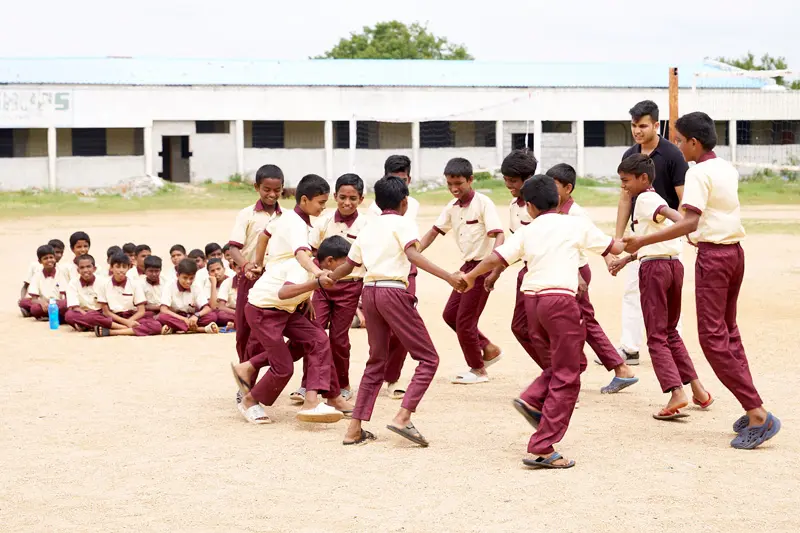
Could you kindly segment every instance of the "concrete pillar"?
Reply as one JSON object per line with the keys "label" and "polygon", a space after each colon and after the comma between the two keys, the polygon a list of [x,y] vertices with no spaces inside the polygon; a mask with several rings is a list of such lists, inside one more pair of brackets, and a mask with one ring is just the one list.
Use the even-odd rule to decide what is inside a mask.
{"label": "concrete pillar", "polygon": [[240,119],[234,121],[236,165],[236,173],[240,176],[244,176],[245,171],[244,166],[244,121]]}
{"label": "concrete pillar", "polygon": [[533,146],[534,154],[537,160],[541,162],[543,158],[542,149],[542,120],[536,118],[533,122]]}
{"label": "concrete pillar", "polygon": [[416,121],[412,123],[412,158],[411,156],[412,164],[412,180],[416,179],[421,180],[420,170],[421,166],[420,161],[420,123]]}
{"label": "concrete pillar", "polygon": [[349,122],[349,170],[352,174],[356,172],[356,157],[357,135],[357,122],[355,118],[351,118]]}
{"label": "concrete pillar", "polygon": [[143,128],[143,139],[144,161],[144,175],[155,175],[153,169],[153,138],[152,125]]}
{"label": "concrete pillar", "polygon": [[333,174],[334,174],[333,165],[333,148],[334,144],[333,135],[333,122],[327,119],[324,123],[324,137],[325,159],[325,163],[326,179],[332,183],[335,181]]}
{"label": "concrete pillar", "polygon": [[729,139],[731,163],[736,165],[737,161],[737,120],[730,120],[728,128],[728,135]]}
{"label": "concrete pillar", "polygon": [[503,142],[504,140],[504,126],[502,120],[498,120],[496,123],[496,152],[497,168],[500,168],[505,155],[504,152]]}
{"label": "concrete pillar", "polygon": [[50,190],[56,190],[58,185],[57,176],[57,135],[55,127],[49,127],[47,131],[48,163],[48,186]]}
{"label": "concrete pillar", "polygon": [[585,155],[584,138],[585,140],[584,123],[583,119],[576,121],[576,135],[577,157],[577,167],[576,171],[578,176],[585,177]]}

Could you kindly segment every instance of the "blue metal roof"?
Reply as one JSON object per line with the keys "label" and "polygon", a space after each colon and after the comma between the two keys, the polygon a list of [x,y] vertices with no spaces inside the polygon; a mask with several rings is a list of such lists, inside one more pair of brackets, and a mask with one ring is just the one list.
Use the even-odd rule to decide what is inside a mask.
{"label": "blue metal roof", "polygon": [[[524,88],[532,87],[659,88],[668,87],[668,64],[483,62],[479,61],[387,60],[294,60],[172,59],[107,57],[103,58],[0,58],[0,84],[73,85],[222,86],[326,86],[483,87]],[[761,88],[768,82],[759,79],[738,77],[710,78],[697,78],[697,88]],[[680,87],[691,87],[695,72],[721,72],[715,65],[699,64],[678,66]]]}

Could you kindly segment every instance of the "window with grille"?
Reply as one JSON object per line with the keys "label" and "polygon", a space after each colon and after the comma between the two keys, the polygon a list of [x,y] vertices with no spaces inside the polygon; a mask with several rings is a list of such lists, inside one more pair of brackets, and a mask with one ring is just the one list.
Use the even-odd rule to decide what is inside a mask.
{"label": "window with grille", "polygon": [[[532,151],[534,147],[534,139],[533,133],[526,134],[524,133],[515,133],[511,135],[512,150],[527,148]],[[526,143],[526,136],[527,138],[527,146]]]}
{"label": "window with grille", "polygon": [[14,157],[14,129],[0,129],[0,158],[9,158]]}
{"label": "window with grille", "polygon": [[455,136],[451,128],[451,123],[448,121],[431,121],[420,123],[420,148],[432,148],[455,147]]}
{"label": "window with grille", "polygon": [[230,134],[230,121],[196,121],[196,134]]}
{"label": "window with grille", "polygon": [[107,156],[107,144],[106,129],[102,128],[73,128],[71,132],[72,134],[72,156]]}
{"label": "window with grille", "polygon": [[572,133],[572,122],[566,121],[542,121],[542,133]]}
{"label": "window with grille", "polygon": [[253,148],[284,148],[284,121],[252,121],[252,144]]}

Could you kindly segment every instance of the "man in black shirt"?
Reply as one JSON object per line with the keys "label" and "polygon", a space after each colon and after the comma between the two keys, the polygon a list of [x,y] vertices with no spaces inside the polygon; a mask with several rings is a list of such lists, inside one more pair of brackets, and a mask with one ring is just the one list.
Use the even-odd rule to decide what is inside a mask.
{"label": "man in black shirt", "polygon": [[[659,109],[654,102],[647,100],[638,103],[630,109],[632,134],[636,144],[625,152],[622,159],[637,153],[649,155],[653,160],[656,170],[653,187],[672,209],[677,209],[682,199],[685,177],[688,165],[678,147],[658,134]],[[638,262],[634,262],[626,275],[622,314],[622,334],[619,351],[629,365],[637,365],[639,360],[639,349],[644,336],[644,326],[641,307],[638,280]],[[622,238],[629,226],[634,201],[625,190],[621,188],[616,227],[616,239]]]}

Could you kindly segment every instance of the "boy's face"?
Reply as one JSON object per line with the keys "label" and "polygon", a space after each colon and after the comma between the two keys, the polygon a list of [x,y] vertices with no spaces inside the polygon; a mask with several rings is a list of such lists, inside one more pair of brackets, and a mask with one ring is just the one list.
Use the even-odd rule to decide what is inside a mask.
{"label": "boy's face", "polygon": [[54,251],[55,253],[54,258],[56,263],[60,262],[61,258],[62,258],[64,253],[64,249],[62,248],[58,248],[54,247]]}
{"label": "boy's face", "polygon": [[650,115],[646,115],[636,120],[631,120],[631,130],[634,141],[638,144],[648,143],[654,140],[658,132],[658,125],[656,121],[654,121]]}
{"label": "boy's face", "polygon": [[221,249],[215,251],[210,253],[207,257],[209,260],[213,258],[217,258],[222,259],[223,257],[223,253]]}
{"label": "boy's face", "polygon": [[111,265],[111,273],[114,279],[118,282],[120,282],[124,280],[128,271],[130,268],[130,266],[119,263],[115,263]]}
{"label": "boy's face", "polygon": [[72,249],[72,251],[76,257],[81,255],[88,254],[90,247],[89,243],[84,240],[78,240],[75,245]]}
{"label": "boy's face", "polygon": [[229,265],[233,260],[229,250],[226,250],[223,254],[225,260],[228,261]]}
{"label": "boy's face", "polygon": [[472,190],[471,186],[473,181],[473,177],[466,178],[461,176],[446,176],[447,186],[452,195],[459,200],[464,200],[470,194]]}
{"label": "boy's face", "polygon": [[567,201],[571,195],[572,189],[571,183],[566,185],[558,180],[554,180],[559,196],[560,205]]}
{"label": "boy's face", "polygon": [[184,253],[179,250],[174,250],[176,251],[171,252],[170,257],[172,262],[174,266],[176,266],[186,257]]}
{"label": "boy's face", "polygon": [[133,265],[137,264],[136,261],[136,257],[135,253],[126,253],[131,263],[131,265]]}
{"label": "boy's face", "polygon": [[400,171],[401,172],[395,172],[391,173],[391,175],[403,179],[407,186],[409,186],[411,182],[411,179],[408,173]]}
{"label": "boy's face", "polygon": [[505,185],[513,197],[516,198],[520,197],[521,191],[524,181],[522,178],[504,176]]}
{"label": "boy's face", "polygon": [[263,180],[262,180],[260,184],[254,184],[254,188],[259,195],[261,200],[264,205],[273,206],[277,203],[281,195],[283,189],[283,185],[280,179],[272,178],[268,178]]}
{"label": "boy's face", "polygon": [[304,195],[301,197],[300,206],[303,211],[310,216],[317,217],[323,212],[329,198],[329,194],[325,193],[314,197],[310,199]]}
{"label": "boy's face", "polygon": [[157,268],[150,267],[145,269],[145,273],[146,279],[151,285],[154,284],[160,283],[160,279],[161,269]]}
{"label": "boy's face", "polygon": [[77,266],[80,277],[85,281],[90,281],[96,270],[96,268],[91,260],[84,259],[78,262]]}
{"label": "boy's face", "polygon": [[620,173],[621,187],[632,196],[635,196],[645,191],[650,185],[649,179],[645,173],[638,177],[628,173]]}
{"label": "boy's face", "polygon": [[151,251],[146,250],[142,250],[136,257],[136,264],[139,269],[144,269],[144,262],[147,257],[151,255]]}
{"label": "boy's face", "polygon": [[342,257],[336,259],[332,257],[326,257],[322,262],[320,266],[324,269],[333,271],[340,266],[346,262],[346,257]]}
{"label": "boy's face", "polygon": [[336,199],[338,211],[343,215],[348,216],[355,212],[363,200],[363,198],[356,189],[355,187],[348,185],[343,185],[336,192]]}
{"label": "boy's face", "polygon": [[222,264],[218,263],[214,263],[208,267],[208,271],[210,276],[215,278],[219,281],[225,280],[225,270]]}
{"label": "boy's face", "polygon": [[688,139],[678,131],[676,131],[676,139],[675,144],[680,150],[687,162],[697,161],[702,154],[702,146],[695,138]]}
{"label": "boy's face", "polygon": [[195,274],[186,274],[182,273],[178,275],[178,282],[183,289],[190,289],[193,283],[195,278]]}
{"label": "boy's face", "polygon": [[205,258],[201,257],[197,257],[194,259],[197,266],[198,270],[204,268],[205,268],[206,264]]}
{"label": "boy's face", "polygon": [[54,268],[57,262],[56,256],[53,254],[48,254],[41,257],[39,261],[43,268],[49,270]]}

